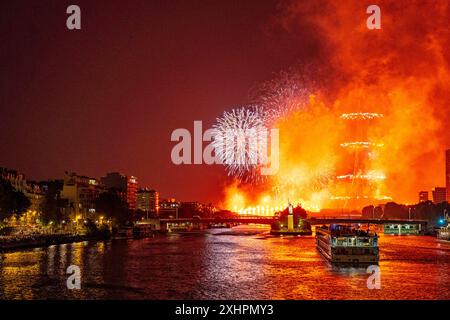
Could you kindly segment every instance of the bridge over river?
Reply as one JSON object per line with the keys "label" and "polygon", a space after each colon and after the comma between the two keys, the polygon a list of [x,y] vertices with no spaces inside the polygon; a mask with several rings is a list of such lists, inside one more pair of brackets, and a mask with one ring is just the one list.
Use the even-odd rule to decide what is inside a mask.
{"label": "bridge over river", "polygon": [[[400,225],[406,224],[413,225],[419,225],[424,229],[426,229],[428,222],[427,220],[407,219],[371,219],[359,217],[322,217],[320,218],[312,217],[306,219],[311,225],[342,224],[372,224],[383,225],[387,224]],[[174,223],[172,224],[189,223],[210,224],[231,223],[254,224],[266,224],[270,225],[278,220],[278,216],[239,216],[241,217],[218,218],[186,218],[164,219],[160,219],[160,224]]]}

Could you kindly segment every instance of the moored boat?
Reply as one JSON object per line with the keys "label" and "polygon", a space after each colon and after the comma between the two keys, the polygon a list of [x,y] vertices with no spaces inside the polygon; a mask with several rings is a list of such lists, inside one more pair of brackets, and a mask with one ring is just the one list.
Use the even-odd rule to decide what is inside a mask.
{"label": "moored boat", "polygon": [[112,238],[116,240],[127,239],[132,239],[133,237],[133,227],[121,227],[116,231],[118,232],[113,233],[113,237]]}
{"label": "moored boat", "polygon": [[450,241],[450,220],[448,215],[446,213],[445,220],[446,225],[437,230],[437,238],[441,240],[443,240]]}
{"label": "moored boat", "polygon": [[142,224],[138,224],[133,227],[133,237],[138,239],[143,238],[151,237],[153,235],[151,227],[148,225]]}

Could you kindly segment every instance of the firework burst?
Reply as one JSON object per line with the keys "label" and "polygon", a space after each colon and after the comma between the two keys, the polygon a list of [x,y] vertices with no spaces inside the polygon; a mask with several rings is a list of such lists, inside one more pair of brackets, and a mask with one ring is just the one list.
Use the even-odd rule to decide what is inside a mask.
{"label": "firework burst", "polygon": [[313,84],[307,83],[306,78],[297,73],[281,72],[276,79],[265,82],[257,87],[251,94],[251,100],[263,110],[266,116],[267,122],[271,124],[282,118],[287,117],[291,112],[303,109],[307,106],[312,91]]}
{"label": "firework burst", "polygon": [[259,108],[255,106],[234,109],[230,112],[225,112],[221,118],[218,118],[216,123],[213,127],[213,144],[216,155],[219,159],[226,167],[229,176],[233,176],[245,182],[258,180],[259,174],[259,168],[261,164],[265,164],[267,160],[267,135],[268,131],[265,125],[265,118]]}

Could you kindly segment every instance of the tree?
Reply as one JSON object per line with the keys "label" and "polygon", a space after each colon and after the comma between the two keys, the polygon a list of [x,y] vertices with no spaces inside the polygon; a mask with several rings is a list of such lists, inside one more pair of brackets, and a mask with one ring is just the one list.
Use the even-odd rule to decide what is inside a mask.
{"label": "tree", "polygon": [[27,211],[31,204],[30,200],[20,191],[16,191],[9,181],[4,179],[0,179],[0,220],[11,217],[13,215],[19,216]]}
{"label": "tree", "polygon": [[446,201],[435,205],[434,217],[433,215],[430,220],[432,225],[441,226],[442,226],[440,222],[441,220],[445,219],[445,214],[446,212],[449,216],[450,214],[450,204]]}
{"label": "tree", "polygon": [[384,209],[385,216],[386,218],[397,219],[407,219],[409,216],[409,210],[407,206],[398,204],[394,202],[388,202],[385,206],[385,211]]}
{"label": "tree", "polygon": [[428,220],[434,220],[434,219],[436,215],[436,205],[431,201],[423,201],[425,202],[421,202],[414,206],[414,209],[412,209],[414,213],[414,218]]}
{"label": "tree", "polygon": [[271,225],[271,230],[279,230],[281,229],[281,225],[280,221],[276,220],[278,221],[274,221]]}
{"label": "tree", "polygon": [[47,190],[42,208],[41,218],[44,224],[47,224],[51,221],[62,221],[65,217],[63,216],[61,204],[62,201],[60,197],[60,192],[62,188],[62,183],[59,181],[49,181],[47,185]]}
{"label": "tree", "polygon": [[107,217],[111,219],[118,224],[122,224],[129,220],[130,217],[129,212],[127,205],[114,189],[111,189],[106,192],[100,194],[96,201],[96,212],[103,212]]}
{"label": "tree", "polygon": [[3,179],[0,179],[0,216],[1,220],[8,218],[13,215],[12,210],[12,202],[11,200],[14,189],[11,184],[7,181]]}
{"label": "tree", "polygon": [[374,219],[379,219],[383,217],[383,209],[381,206],[377,206],[375,207],[372,205],[371,205],[364,207],[362,210],[362,217],[365,218],[371,219],[376,218]]}
{"label": "tree", "polygon": [[372,205],[371,205],[364,207],[362,210],[362,217],[365,218],[372,218],[372,217],[374,213],[375,207]]}
{"label": "tree", "polygon": [[31,204],[30,200],[20,191],[15,191],[13,195],[13,203],[14,201],[13,208],[13,213],[17,218],[28,210]]}

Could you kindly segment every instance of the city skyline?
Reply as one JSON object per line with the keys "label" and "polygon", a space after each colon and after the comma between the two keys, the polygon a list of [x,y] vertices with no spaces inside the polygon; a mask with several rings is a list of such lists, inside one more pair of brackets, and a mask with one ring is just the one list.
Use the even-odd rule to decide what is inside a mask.
{"label": "city skyline", "polygon": [[[63,183],[66,181],[74,180],[78,179],[85,180],[84,184],[89,184],[102,187],[106,190],[110,189],[127,191],[127,183],[120,186],[121,182],[117,183],[109,182],[105,181],[105,178],[111,175],[118,175],[128,179],[139,179],[137,177],[125,175],[116,171],[114,172],[107,172],[105,176],[95,177],[85,175],[70,171],[65,171],[64,174],[59,177],[52,179],[37,180],[29,179],[27,174],[14,168],[0,167],[1,177],[5,178],[8,181],[12,182],[13,187],[18,191],[26,191],[27,187],[30,191],[34,188],[39,193],[45,194],[44,190],[39,190],[39,186],[54,181],[59,181]],[[132,207],[130,209],[134,210],[138,209],[139,205],[138,193],[141,193],[156,192],[156,199],[159,199],[159,193],[156,187],[145,186],[136,182],[136,185],[133,191],[136,195],[134,200],[136,208]],[[176,201],[173,195],[170,194],[160,198],[164,201]],[[187,202],[197,201],[195,199],[178,199],[178,201]],[[125,193],[123,200],[128,203],[130,201],[129,197]]]}
{"label": "city skyline", "polygon": [[[25,173],[21,172],[16,169],[1,167],[3,173],[8,174],[8,172],[12,173],[20,179],[19,183],[24,183],[32,186],[58,180],[65,182],[67,177],[73,176],[88,180],[93,179],[105,189],[115,189],[124,191],[123,200],[130,205],[130,196],[132,205],[128,209],[135,210],[140,206],[138,202],[141,202],[141,207],[149,205],[147,204],[142,204],[143,202],[153,201],[153,207],[158,208],[159,193],[156,187],[143,186],[137,182],[138,177],[130,175],[125,175],[117,171],[107,172],[104,176],[98,177],[91,177],[84,175],[78,175],[75,172],[65,171],[64,177],[53,179],[46,179],[38,181],[27,179]],[[446,201],[449,202],[449,189],[448,187],[450,179],[448,174],[450,165],[450,148],[445,151],[445,162],[446,182],[445,187],[436,186],[429,190],[424,190],[418,191],[418,203],[424,202],[432,200],[436,204]],[[175,202],[174,195],[166,195],[160,199],[164,201]],[[192,202],[197,202],[199,199],[178,199],[179,201],[187,203]],[[25,186],[14,184],[13,186],[19,191],[25,191]],[[133,185],[131,197],[128,190],[130,184],[130,180]],[[153,200],[149,200],[149,192],[156,193],[156,195],[151,196]],[[221,210],[229,210],[233,211],[234,208],[222,207]],[[385,203],[390,202],[397,202],[394,200],[385,199]],[[139,193],[145,196],[139,200]],[[376,201],[368,205],[375,205]],[[64,195],[64,189],[60,190]],[[155,196],[156,198],[156,206],[155,203]],[[323,208],[327,210],[330,208]]]}

